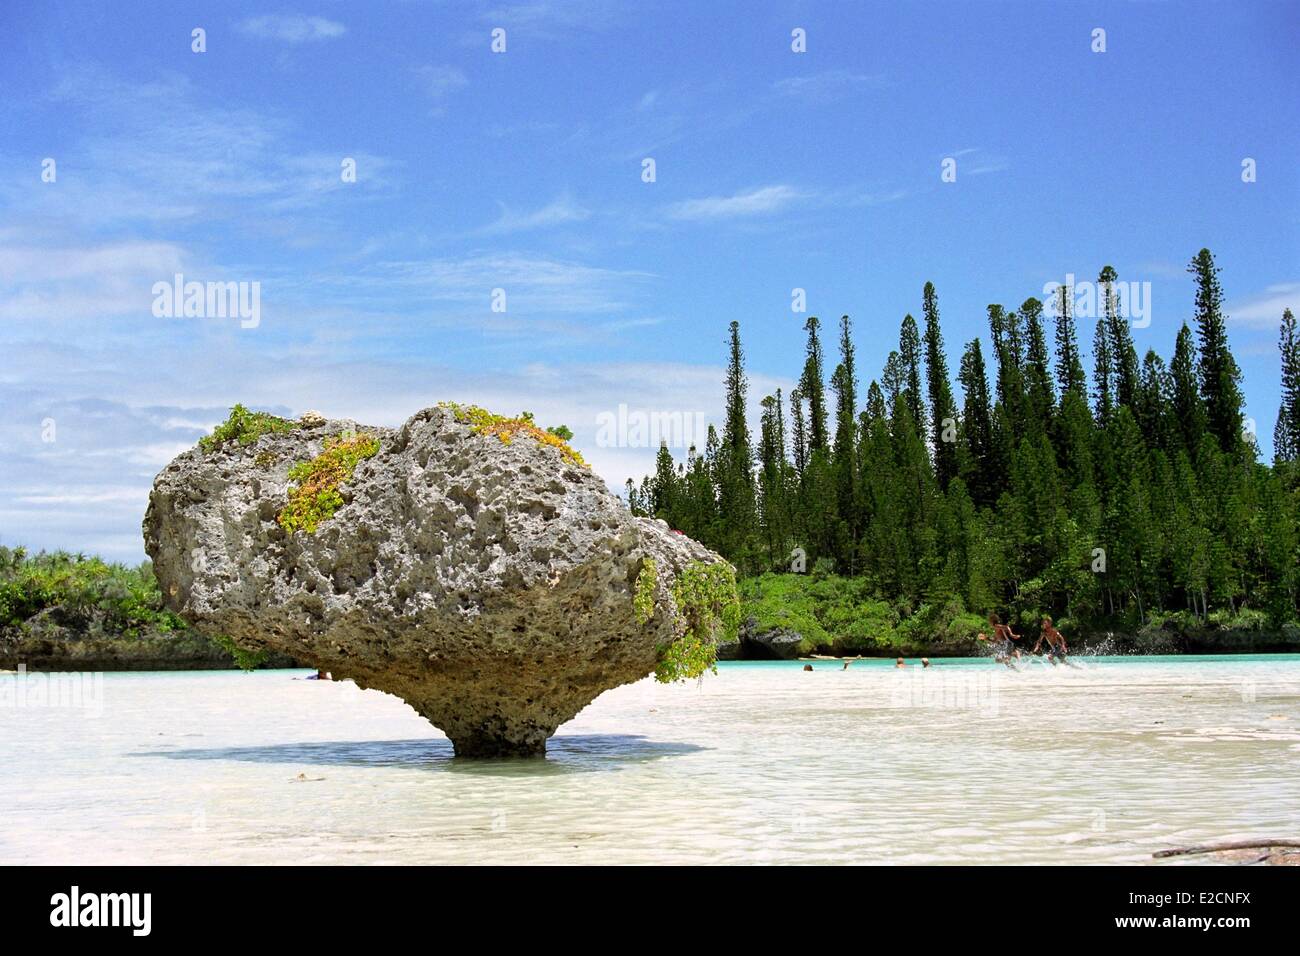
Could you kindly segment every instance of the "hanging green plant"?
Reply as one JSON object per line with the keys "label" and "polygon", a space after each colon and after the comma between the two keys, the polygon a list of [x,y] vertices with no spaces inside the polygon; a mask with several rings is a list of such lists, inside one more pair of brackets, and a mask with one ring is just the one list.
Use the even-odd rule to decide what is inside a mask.
{"label": "hanging green plant", "polygon": [[728,563],[710,563],[698,561],[691,563],[676,576],[670,591],[676,606],[675,628],[678,635],[674,641],[659,648],[659,659],[655,671],[656,680],[667,683],[701,677],[707,670],[716,674],[716,648],[719,637],[730,638],[738,631],[740,620],[740,606],[734,568]]}

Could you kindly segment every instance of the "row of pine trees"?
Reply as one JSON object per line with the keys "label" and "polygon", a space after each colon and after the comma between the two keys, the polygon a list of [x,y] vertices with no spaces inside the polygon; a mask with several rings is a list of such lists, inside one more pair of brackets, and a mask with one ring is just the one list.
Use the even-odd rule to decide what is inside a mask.
{"label": "row of pine trees", "polygon": [[678,462],[661,446],[654,474],[626,486],[633,511],[658,517],[723,554],[744,574],[789,570],[802,552],[807,570],[863,577],[879,598],[906,606],[942,601],[958,610],[1053,615],[1100,626],[1138,626],[1173,610],[1205,622],[1213,614],[1252,612],[1272,628],[1296,621],[1300,517],[1300,337],[1289,309],[1282,319],[1283,400],[1274,435],[1275,463],[1264,465],[1244,416],[1240,372],[1229,347],[1218,269],[1209,250],[1202,250],[1188,266],[1196,285],[1193,326],[1180,327],[1168,365],[1153,349],[1140,359],[1114,289],[1118,276],[1108,265],[1098,276],[1102,315],[1093,332],[1091,378],[1086,372],[1068,290],[1059,288],[1050,331],[1042,302],[1030,297],[1015,311],[989,305],[990,355],[977,337],[965,345],[956,372],[955,394],[933,284],[924,286],[920,325],[910,314],[903,319],[898,344],[861,401],[850,318],[844,315],[838,326],[838,360],[827,380],[825,331],[816,317],[806,320],[806,357],[796,390],[764,397],[756,447],[746,418],[747,381],[738,323],[731,322],[726,411],[721,434],[710,428],[706,447]]}

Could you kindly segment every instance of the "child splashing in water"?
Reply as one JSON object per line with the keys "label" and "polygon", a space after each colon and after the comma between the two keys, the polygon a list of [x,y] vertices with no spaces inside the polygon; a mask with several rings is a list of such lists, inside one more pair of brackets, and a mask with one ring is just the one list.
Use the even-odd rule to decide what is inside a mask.
{"label": "child splashing in water", "polygon": [[1031,652],[1037,654],[1042,643],[1046,641],[1048,646],[1047,659],[1055,666],[1058,662],[1067,663],[1067,647],[1065,639],[1059,630],[1054,627],[1051,617],[1044,614],[1041,624],[1041,633]]}
{"label": "child splashing in water", "polygon": [[[996,613],[989,613],[989,623],[993,630],[992,642],[996,662],[1005,664],[1009,667],[1015,667],[1012,658],[1013,653],[1016,662],[1020,661],[1021,655],[1019,648],[1015,647],[1012,642],[1022,637],[1011,630],[1009,625],[1003,624]],[[991,641],[986,635],[981,632],[976,639],[983,641]]]}

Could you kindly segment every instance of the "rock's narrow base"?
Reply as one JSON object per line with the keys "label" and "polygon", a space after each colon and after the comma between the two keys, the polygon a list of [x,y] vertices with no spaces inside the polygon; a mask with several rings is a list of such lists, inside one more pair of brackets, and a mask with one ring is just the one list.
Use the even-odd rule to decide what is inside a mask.
{"label": "rock's narrow base", "polygon": [[509,740],[486,734],[477,734],[466,737],[462,736],[452,738],[454,755],[459,758],[541,757],[546,754],[546,740]]}

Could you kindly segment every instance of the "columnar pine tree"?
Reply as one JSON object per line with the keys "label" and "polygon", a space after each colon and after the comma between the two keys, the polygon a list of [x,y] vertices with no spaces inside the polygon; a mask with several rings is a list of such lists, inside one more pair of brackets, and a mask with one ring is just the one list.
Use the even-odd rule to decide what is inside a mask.
{"label": "columnar pine tree", "polygon": [[1071,391],[1086,400],[1086,379],[1080,356],[1074,319],[1071,306],[1071,288],[1063,284],[1056,291],[1056,370],[1057,382],[1062,398]]}
{"label": "columnar pine tree", "polygon": [[851,325],[848,315],[841,318],[840,337],[840,362],[832,379],[836,396],[836,432],[832,463],[835,480],[837,506],[841,524],[836,545],[836,554],[839,564],[852,570],[855,564],[859,527],[856,496],[857,480],[857,386],[854,349],[851,337]]}
{"label": "columnar pine tree", "polygon": [[1023,374],[1026,391],[1027,426],[1036,432],[1045,431],[1055,413],[1055,396],[1052,382],[1051,363],[1041,319],[1043,307],[1041,301],[1031,297],[1023,303],[1019,312],[1025,323],[1026,348]]}
{"label": "columnar pine tree", "polygon": [[925,324],[926,375],[931,416],[930,440],[934,451],[935,473],[940,488],[945,490],[958,471],[957,449],[955,441],[949,440],[955,434],[956,410],[951,388],[949,373],[940,323],[936,292],[932,283],[926,282],[923,291],[923,312]]}
{"label": "columnar pine tree", "polygon": [[1114,409],[1113,368],[1112,355],[1108,333],[1104,320],[1098,320],[1094,334],[1094,413],[1099,426],[1104,427],[1111,420]]}
{"label": "columnar pine tree", "polygon": [[994,443],[991,402],[986,369],[979,338],[968,343],[962,357],[959,372],[959,381],[964,392],[963,431],[967,470],[962,476],[975,502],[982,507],[994,503],[1000,483],[999,468],[994,459]]}
{"label": "columnar pine tree", "polygon": [[881,382],[883,389],[883,394],[888,408],[892,408],[896,400],[905,393],[907,376],[903,361],[898,351],[894,350],[889,353],[882,371]]}
{"label": "columnar pine tree", "polygon": [[1194,455],[1207,431],[1206,412],[1200,393],[1200,376],[1190,328],[1184,323],[1177,334],[1174,353],[1170,368],[1172,387],[1173,414],[1180,434],[1183,448],[1188,455]]}
{"label": "columnar pine tree", "polygon": [[810,458],[815,451],[828,449],[827,418],[824,389],[822,349],[819,336],[820,322],[814,315],[805,322],[805,329],[808,333],[805,364],[800,381],[800,392],[809,405],[808,434],[808,450]]}
{"label": "columnar pine tree", "polygon": [[730,324],[729,358],[726,376],[726,406],[717,481],[719,493],[719,509],[723,524],[722,540],[726,542],[725,550],[740,557],[745,553],[745,546],[755,515],[755,492],[753,480],[753,459],[750,436],[746,420],[747,379],[744,370],[744,356],[739,335],[739,323],[733,320]]}
{"label": "columnar pine tree", "polygon": [[1172,381],[1164,362],[1154,350],[1148,350],[1144,358],[1133,406],[1133,412],[1148,447],[1152,449],[1169,450],[1173,444],[1173,436],[1176,426],[1172,413]]}
{"label": "columnar pine tree", "polygon": [[1291,309],[1285,309],[1282,318],[1279,343],[1282,369],[1282,396],[1274,433],[1274,457],[1276,462],[1292,462],[1300,459],[1300,336],[1297,332],[1297,324]]}
{"label": "columnar pine tree", "polygon": [[796,476],[801,483],[803,480],[807,463],[808,442],[803,403],[803,397],[801,389],[797,387],[790,392],[790,402],[792,425],[792,446],[793,462]]}
{"label": "columnar pine tree", "polygon": [[[857,413],[856,353],[847,319],[841,321],[840,358],[834,373],[834,436],[827,433],[826,397],[821,396],[821,347],[814,321],[800,389],[791,395],[793,466],[787,461],[782,394],[764,398],[756,464],[743,415],[746,381],[737,325],[732,327],[723,435],[711,428],[703,454],[690,450],[684,467],[676,467],[666,446],[659,450],[653,474],[626,489],[633,511],[652,512],[735,562],[742,573],[786,566],[791,546],[803,546],[818,580],[807,592],[811,612],[836,640],[861,640],[861,620],[902,620],[917,634],[996,609],[1027,621],[1044,612],[1063,619],[1071,636],[1093,629],[1127,632],[1157,620],[1162,628],[1184,628],[1222,613],[1227,627],[1243,611],[1257,628],[1261,612],[1272,629],[1300,624],[1300,472],[1300,343],[1292,313],[1284,314],[1280,339],[1284,391],[1275,433],[1276,465],[1254,464],[1242,439],[1239,374],[1227,346],[1214,261],[1205,252],[1196,258],[1198,353],[1190,327],[1179,330],[1169,368],[1153,350],[1133,370],[1127,324],[1120,326],[1112,299],[1096,329],[1096,414],[1090,407],[1067,294],[1058,291],[1054,390],[1039,303],[1031,298],[1015,313],[989,309],[998,378],[995,402],[979,338],[965,346],[958,375],[962,396],[945,393],[946,366],[933,287],[925,288],[925,338],[903,331],[881,382],[868,385],[864,411]],[[952,472],[944,487],[944,444],[932,441],[950,402],[959,424]],[[916,353],[923,340],[927,394],[921,397]],[[820,407],[820,441],[811,436],[812,407]],[[918,427],[914,409],[930,410]],[[828,569],[850,577],[824,579]]]}
{"label": "columnar pine tree", "polygon": [[1202,397],[1206,408],[1208,428],[1224,451],[1236,453],[1241,447],[1243,398],[1240,388],[1240,371],[1228,345],[1226,321],[1222,311],[1222,292],[1218,277],[1219,271],[1209,250],[1203,248],[1192,261],[1187,270],[1194,275],[1196,283],[1195,318],[1200,347],[1199,364]]}
{"label": "columnar pine tree", "polygon": [[1134,406],[1138,386],[1138,360],[1127,318],[1121,313],[1118,295],[1115,286],[1118,273],[1108,264],[1102,269],[1098,279],[1098,286],[1101,293],[1106,338],[1112,367],[1111,384],[1114,390],[1114,400],[1117,405]]}
{"label": "columnar pine tree", "polygon": [[909,314],[903,318],[900,330],[899,356],[904,377],[904,394],[913,423],[920,429],[925,421],[921,379],[921,346],[918,328],[914,318]]}

